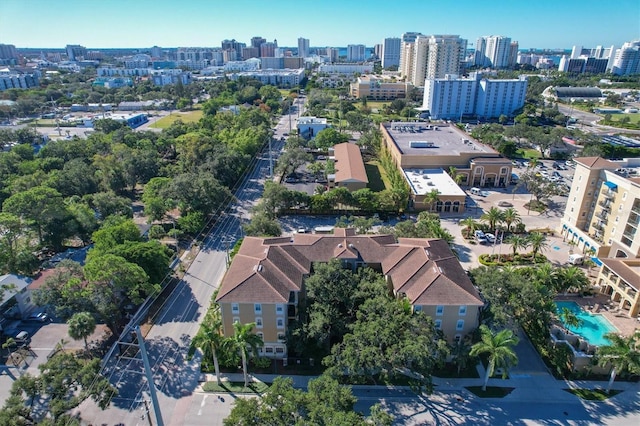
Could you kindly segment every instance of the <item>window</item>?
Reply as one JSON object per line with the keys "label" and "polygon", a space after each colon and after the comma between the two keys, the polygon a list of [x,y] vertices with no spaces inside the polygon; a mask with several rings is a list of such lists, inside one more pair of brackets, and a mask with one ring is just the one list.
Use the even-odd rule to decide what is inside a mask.
{"label": "window", "polygon": [[437,316],[441,316],[443,315],[444,307],[445,306],[439,305],[436,308],[436,314]]}
{"label": "window", "polygon": [[581,215],[583,218],[586,214],[586,212],[582,212]]}
{"label": "window", "polygon": [[462,337],[460,334],[456,334],[455,337],[455,342],[458,343],[459,343]]}
{"label": "window", "polygon": [[256,314],[260,314],[262,311],[262,309],[261,304],[257,303],[255,304],[254,305],[254,311]]}
{"label": "window", "polygon": [[234,317],[233,319],[233,323],[240,323],[239,317]]}
{"label": "window", "polygon": [[283,352],[284,354],[284,348],[280,347],[276,347],[276,353],[282,354]]}
{"label": "window", "polygon": [[421,305],[417,305],[415,306],[414,307],[414,312],[420,312],[422,311],[422,307]]}
{"label": "window", "polygon": [[459,307],[459,316],[464,316],[466,315],[467,307],[468,306],[464,305]]}
{"label": "window", "polygon": [[619,216],[616,216],[615,221],[616,222],[620,221],[619,220]]}
{"label": "window", "polygon": [[256,317],[255,319],[256,327],[258,328],[262,328],[263,326],[263,322],[261,317]]}
{"label": "window", "polygon": [[590,185],[592,186],[595,185],[595,180],[592,180]]}
{"label": "window", "polygon": [[264,339],[264,333],[260,332],[258,332],[256,333],[258,337],[260,337],[263,341]]}
{"label": "window", "polygon": [[239,314],[239,304],[237,303],[232,303],[232,313],[235,314]]}
{"label": "window", "polygon": [[284,319],[282,318],[277,318],[277,328],[281,328],[280,329],[284,328]]}
{"label": "window", "polygon": [[276,307],[276,314],[283,314],[284,312],[284,306],[281,304],[277,304]]}
{"label": "window", "polygon": [[265,352],[269,354],[269,353],[273,353],[274,352],[273,347],[265,347]]}
{"label": "window", "polygon": [[442,326],[442,320],[435,320],[435,328],[439,330],[441,330]]}
{"label": "window", "polygon": [[286,338],[284,333],[278,333],[277,335],[277,339],[280,340],[284,341],[285,339]]}
{"label": "window", "polygon": [[623,195],[622,199],[625,200],[627,196],[627,192],[624,192]]}
{"label": "window", "polygon": [[458,320],[456,326],[456,330],[462,330],[464,327],[464,320]]}
{"label": "window", "polygon": [[620,204],[618,210],[618,211],[622,211],[623,205],[624,204]]}

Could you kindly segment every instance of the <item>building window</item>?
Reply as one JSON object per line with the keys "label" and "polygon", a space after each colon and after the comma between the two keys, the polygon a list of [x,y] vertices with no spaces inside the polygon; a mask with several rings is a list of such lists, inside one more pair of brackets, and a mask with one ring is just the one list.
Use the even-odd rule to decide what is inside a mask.
{"label": "building window", "polygon": [[260,332],[257,332],[256,335],[261,338],[264,342],[264,333]]}
{"label": "building window", "polygon": [[269,354],[269,353],[273,353],[273,347],[265,347],[265,352]]}
{"label": "building window", "polygon": [[255,321],[257,329],[258,328],[262,328],[263,326],[263,322],[261,317],[256,317]]}
{"label": "building window", "polygon": [[439,305],[436,308],[436,315],[441,316],[443,315],[444,307],[445,306]]}
{"label": "building window", "polygon": [[284,348],[280,347],[276,347],[276,353],[282,354],[283,352],[284,354]]}
{"label": "building window", "polygon": [[624,192],[623,195],[622,199],[625,200],[626,200],[627,194],[627,192]]}
{"label": "building window", "polygon": [[467,307],[468,306],[464,305],[459,307],[459,316],[464,316],[466,315]]}
{"label": "building window", "polygon": [[616,216],[615,221],[616,222],[620,221],[619,220],[619,216]]}
{"label": "building window", "polygon": [[417,305],[415,306],[414,307],[414,312],[420,312],[422,311],[422,307],[421,305]]}
{"label": "building window", "polygon": [[239,304],[237,303],[232,303],[232,313],[235,314],[239,314]]}
{"label": "building window", "polygon": [[442,320],[435,320],[435,327],[437,330],[441,330],[442,326]]}
{"label": "building window", "polygon": [[281,329],[284,328],[284,319],[282,318],[277,318],[277,328]]}
{"label": "building window", "polygon": [[261,314],[262,310],[261,304],[257,303],[255,304],[254,305],[254,312],[257,314]]}
{"label": "building window", "polygon": [[581,215],[583,218],[586,214],[586,212],[582,212]]}
{"label": "building window", "polygon": [[276,307],[276,314],[283,314],[284,312],[284,306],[281,304],[277,304]]}
{"label": "building window", "polygon": [[233,319],[233,323],[240,323],[240,321],[239,317],[234,317]]}
{"label": "building window", "polygon": [[595,180],[592,180],[590,185],[592,186],[595,185]]}
{"label": "building window", "polygon": [[464,328],[464,320],[458,320],[456,324],[456,330],[460,331],[461,330]]}
{"label": "building window", "polygon": [[286,337],[284,333],[278,333],[277,335],[277,339],[283,341],[284,341]]}
{"label": "building window", "polygon": [[455,342],[456,344],[459,343],[462,337],[460,334],[456,334],[454,340],[455,338]]}

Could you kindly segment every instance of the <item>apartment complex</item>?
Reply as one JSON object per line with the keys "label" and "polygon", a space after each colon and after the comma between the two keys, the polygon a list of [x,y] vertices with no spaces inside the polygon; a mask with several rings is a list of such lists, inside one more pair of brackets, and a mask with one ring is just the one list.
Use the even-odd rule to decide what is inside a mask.
{"label": "apartment complex", "polygon": [[26,89],[39,86],[39,72],[26,73],[8,68],[0,69],[0,91],[3,91],[11,89]]}
{"label": "apartment complex", "polygon": [[456,75],[449,75],[439,79],[426,79],[422,110],[429,112],[431,119],[452,119],[459,120],[463,116],[472,116],[483,119],[500,117],[501,115],[513,116],[516,111],[523,107],[525,101],[527,86],[526,76],[522,76],[518,79],[490,79],[482,78],[482,73],[474,73],[468,78],[460,78]]}
{"label": "apartment complex", "polygon": [[65,49],[69,61],[76,61],[84,59],[87,53],[87,49],[83,46],[79,45],[67,45]]}
{"label": "apartment complex", "polygon": [[396,81],[389,78],[383,78],[371,75],[364,75],[357,78],[357,81],[350,84],[350,92],[351,96],[359,99],[364,98],[375,100],[391,100],[399,98],[405,98],[407,94],[415,87],[410,83],[402,81]]}
{"label": "apartment complex", "polygon": [[402,43],[401,62],[400,72],[402,77],[406,77],[407,81],[416,86],[422,87],[426,78],[444,78],[446,74],[459,74],[461,70],[461,64],[466,51],[467,41],[456,35],[432,35],[428,36],[416,35],[413,42],[407,41]]}
{"label": "apartment complex", "polygon": [[348,45],[347,48],[347,59],[346,57],[347,62],[361,62],[365,61],[365,57],[366,47],[361,44],[356,45]]}
{"label": "apartment complex", "polygon": [[640,74],[640,40],[633,41],[624,43],[622,47],[616,51],[612,68],[612,73],[618,75],[631,75]]}
{"label": "apartment complex", "polygon": [[398,67],[400,63],[401,39],[399,38],[384,38],[382,45],[382,50],[381,55],[382,60],[381,64],[383,69],[391,67]]}
{"label": "apartment complex", "polygon": [[560,71],[575,74],[589,73],[594,74],[604,73],[612,67],[615,50],[613,46],[606,48],[599,46],[593,49],[586,49],[581,46],[573,46],[571,56],[563,55],[560,61],[558,69]]}
{"label": "apartment complex", "polygon": [[268,238],[246,237],[222,281],[216,301],[220,306],[225,336],[233,336],[233,322],[256,323],[256,331],[264,340],[262,355],[275,358],[287,357],[286,333],[290,323],[299,319],[299,308],[305,297],[304,280],[313,273],[313,263],[340,259],[345,267],[353,269],[367,266],[385,275],[390,289],[396,297],[407,298],[415,311],[421,311],[433,318],[436,325],[451,342],[473,331],[478,325],[480,308],[485,304],[446,242],[438,240],[399,238],[397,243],[392,235],[356,235],[354,229],[337,229],[331,235],[309,234],[296,234],[291,237]]}
{"label": "apartment complex", "polygon": [[309,39],[304,38],[300,37],[299,39],[298,37],[298,57],[303,58],[305,58],[309,56],[310,51],[310,43]]}
{"label": "apartment complex", "polygon": [[304,68],[298,69],[271,69],[239,72],[229,75],[230,80],[237,80],[242,77],[255,79],[266,85],[272,85],[281,88],[291,88],[300,84],[300,82],[304,77]]}
{"label": "apartment complex", "polygon": [[640,159],[628,159],[621,161],[611,161],[596,157],[575,158],[576,168],[562,223],[562,234],[577,245],[583,252],[592,252],[599,258],[640,258],[640,234],[637,230],[640,222]]}
{"label": "apartment complex", "polygon": [[[474,65],[479,67],[502,68],[506,68],[515,65],[516,61],[516,57],[512,52],[513,45],[510,37],[498,36],[482,36],[477,40],[474,58]],[[515,46],[517,51],[517,42]]]}

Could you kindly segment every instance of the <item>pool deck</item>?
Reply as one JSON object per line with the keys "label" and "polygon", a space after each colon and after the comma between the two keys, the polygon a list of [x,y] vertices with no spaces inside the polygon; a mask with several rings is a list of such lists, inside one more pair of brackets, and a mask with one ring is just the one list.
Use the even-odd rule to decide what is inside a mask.
{"label": "pool deck", "polygon": [[[640,322],[635,318],[631,318],[623,313],[609,311],[618,304],[611,301],[609,296],[597,293],[591,297],[585,297],[574,294],[569,294],[565,296],[559,296],[554,299],[557,301],[571,301],[577,303],[584,309],[594,314],[601,314],[615,326],[622,335],[629,336],[633,334],[635,330],[640,328]],[[600,306],[598,312],[593,312],[592,308],[597,304]]]}

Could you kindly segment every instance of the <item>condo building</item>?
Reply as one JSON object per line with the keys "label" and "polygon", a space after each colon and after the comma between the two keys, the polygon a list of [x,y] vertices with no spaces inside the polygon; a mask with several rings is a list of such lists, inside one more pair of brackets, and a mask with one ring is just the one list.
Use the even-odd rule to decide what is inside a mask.
{"label": "condo building", "polygon": [[448,74],[459,74],[461,70],[461,64],[465,56],[467,42],[456,35],[434,35],[428,36],[416,35],[415,41],[402,43],[404,50],[401,54],[402,67],[400,70],[402,76],[415,86],[422,87],[426,78],[443,78]]}
{"label": "condo building", "polygon": [[391,67],[398,67],[400,63],[401,42],[401,38],[384,38],[382,45],[382,50],[381,54],[382,62],[381,64],[383,69]]}

